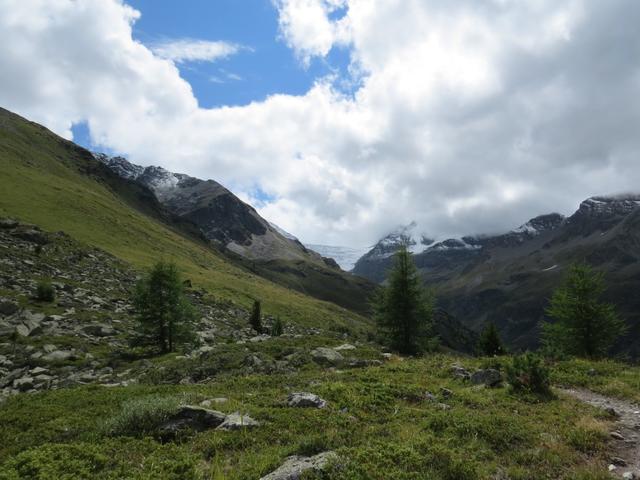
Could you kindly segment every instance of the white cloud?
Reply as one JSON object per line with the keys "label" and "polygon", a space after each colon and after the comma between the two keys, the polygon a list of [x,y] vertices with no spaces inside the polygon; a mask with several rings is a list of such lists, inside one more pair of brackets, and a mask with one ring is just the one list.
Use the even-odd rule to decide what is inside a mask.
{"label": "white cloud", "polygon": [[636,130],[640,121],[640,3],[633,0],[586,1],[424,0],[277,0],[282,36],[304,63],[326,56],[336,44],[350,48],[353,74],[361,81],[352,96],[341,95],[332,82],[345,79],[322,78],[303,96],[280,94],[240,107],[202,109],[175,64],[132,39],[131,27],[140,14],[119,0],[0,0],[0,37],[8,40],[0,51],[0,104],[69,137],[72,123],[87,120],[93,140],[129,155],[134,162],[154,164],[223,182],[248,199],[258,186],[272,198],[260,211],[284,229],[309,242],[360,245],[374,242],[386,229],[414,220],[434,236],[487,232],[513,228],[529,217],[557,209],[567,214],[588,195],[638,190],[640,138]]}
{"label": "white cloud", "polygon": [[346,24],[340,21],[335,22],[330,20],[329,15],[334,12],[348,6],[347,0],[272,0],[279,12],[279,22],[281,32],[288,45],[296,51],[305,64],[309,63],[310,59],[315,56],[323,57],[328,54],[334,44],[343,41],[348,41],[348,34],[346,30]]}
{"label": "white cloud", "polygon": [[158,57],[171,60],[177,63],[192,62],[213,62],[236,54],[242,50],[248,49],[237,44],[221,41],[209,41],[193,39],[173,39],[151,45],[151,49]]}

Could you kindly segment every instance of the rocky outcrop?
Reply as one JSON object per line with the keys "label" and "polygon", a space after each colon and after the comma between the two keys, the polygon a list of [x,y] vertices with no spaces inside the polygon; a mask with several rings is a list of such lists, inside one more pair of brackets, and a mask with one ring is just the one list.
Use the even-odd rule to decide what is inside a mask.
{"label": "rocky outcrop", "polygon": [[287,404],[289,407],[306,408],[326,408],[327,402],[316,394],[305,392],[294,392],[289,395],[287,400]]}
{"label": "rocky outcrop", "polygon": [[325,452],[311,457],[297,456],[288,457],[284,463],[276,470],[260,479],[261,480],[299,480],[305,472],[314,472],[318,473],[323,471],[331,463],[337,461],[338,457],[336,453],[332,452]]}

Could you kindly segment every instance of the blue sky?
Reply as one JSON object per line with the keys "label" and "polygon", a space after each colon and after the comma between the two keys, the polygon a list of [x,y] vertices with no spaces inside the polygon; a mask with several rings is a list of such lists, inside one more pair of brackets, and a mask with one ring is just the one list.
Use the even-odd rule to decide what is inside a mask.
{"label": "blue sky", "polygon": [[[184,2],[173,0],[127,0],[128,4],[141,12],[141,17],[133,26],[133,38],[148,46],[168,41],[186,39],[229,42],[245,47],[237,54],[210,62],[204,61],[178,63],[181,75],[191,86],[201,108],[245,105],[255,101],[261,101],[274,94],[305,95],[317,79],[333,73],[346,76],[349,63],[349,50],[336,45],[325,58],[312,58],[308,65],[304,65],[282,38],[278,26],[278,12],[271,0],[191,0]],[[73,126],[74,141],[88,148],[92,147],[86,123],[80,123]],[[331,13],[334,19],[344,14],[343,9]],[[109,153],[115,153],[102,146]]]}
{"label": "blue sky", "polygon": [[142,16],[134,25],[134,37],[145,44],[152,44],[158,41],[185,38],[236,43],[248,47],[238,54],[213,62],[191,62],[180,65],[181,74],[192,86],[201,107],[206,108],[228,105],[244,105],[254,101],[261,101],[270,94],[281,93],[304,95],[316,79],[329,73],[336,68],[345,68],[348,63],[348,56],[344,49],[334,48],[327,59],[314,59],[306,69],[286,44],[279,39],[278,22],[278,12],[269,0],[192,0],[185,2],[170,0],[134,0],[127,2],[141,12]]}

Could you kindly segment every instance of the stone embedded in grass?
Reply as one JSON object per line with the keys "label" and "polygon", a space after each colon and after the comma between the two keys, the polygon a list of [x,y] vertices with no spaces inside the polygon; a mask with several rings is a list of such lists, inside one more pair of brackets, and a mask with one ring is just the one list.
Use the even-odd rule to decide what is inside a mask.
{"label": "stone embedded in grass", "polygon": [[311,351],[312,359],[320,365],[324,366],[333,367],[339,366],[344,362],[344,357],[339,353],[331,348],[323,347],[319,347]]}
{"label": "stone embedded in grass", "polygon": [[195,406],[183,406],[158,428],[158,436],[166,440],[174,437],[186,431],[202,431],[218,427],[225,421],[227,416],[224,413],[217,411]]}
{"label": "stone embedded in grass", "polygon": [[483,384],[490,387],[494,387],[499,385],[502,381],[502,377],[501,373],[497,370],[493,369],[485,369],[483,370],[479,370],[473,373],[470,379],[472,383],[476,385]]}
{"label": "stone embedded in grass", "polygon": [[259,480],[299,480],[304,472],[313,472],[318,473],[323,471],[332,462],[338,459],[337,453],[329,451],[310,457],[296,456],[288,457],[285,461],[279,468]]}
{"label": "stone embedded in grass", "polygon": [[471,376],[470,372],[463,367],[457,364],[452,364],[451,366],[451,370],[453,374],[454,377],[457,378],[464,380],[468,380],[472,377]]}
{"label": "stone embedded in grass", "polygon": [[77,357],[75,353],[71,351],[55,350],[41,357],[42,360],[46,362],[57,362],[62,361],[73,360]]}
{"label": "stone embedded in grass", "polygon": [[19,310],[19,306],[15,303],[11,301],[1,301],[0,304],[0,315],[2,315],[7,316],[12,315],[18,311]]}
{"label": "stone embedded in grass", "polygon": [[357,348],[353,345],[349,344],[345,344],[332,348],[336,351],[338,351],[353,350]]}
{"label": "stone embedded in grass", "polygon": [[289,407],[308,408],[325,408],[327,404],[326,401],[315,394],[307,392],[295,392],[288,395],[287,403]]}
{"label": "stone embedded in grass", "polygon": [[209,407],[213,404],[222,404],[228,402],[228,399],[223,397],[218,397],[216,398],[208,399],[201,402],[199,406],[205,407]]}
{"label": "stone embedded in grass", "polygon": [[223,430],[230,431],[256,427],[261,424],[247,415],[243,415],[238,412],[236,412],[226,416],[225,420],[216,428],[219,430]]}

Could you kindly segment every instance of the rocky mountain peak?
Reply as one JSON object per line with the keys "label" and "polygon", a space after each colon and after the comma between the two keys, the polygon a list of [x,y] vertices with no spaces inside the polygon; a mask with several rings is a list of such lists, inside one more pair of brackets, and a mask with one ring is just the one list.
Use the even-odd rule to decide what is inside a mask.
{"label": "rocky mountain peak", "polygon": [[635,209],[640,205],[640,195],[622,195],[618,196],[596,196],[589,198],[581,203],[577,212],[570,218],[575,219],[580,217],[599,218],[603,218],[615,216],[622,216],[626,215]]}

